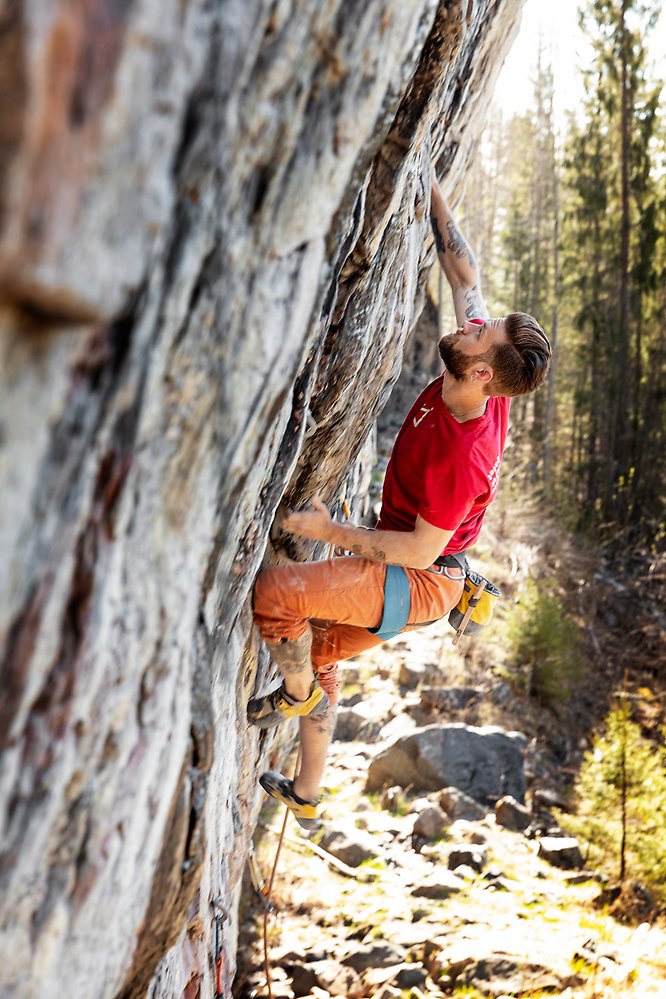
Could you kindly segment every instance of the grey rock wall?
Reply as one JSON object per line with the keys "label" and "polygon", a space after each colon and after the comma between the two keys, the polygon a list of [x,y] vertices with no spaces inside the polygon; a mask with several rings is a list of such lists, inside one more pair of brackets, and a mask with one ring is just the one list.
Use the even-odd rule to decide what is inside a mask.
{"label": "grey rock wall", "polygon": [[423,274],[432,261],[428,228],[430,158],[437,158],[451,190],[462,180],[500,64],[517,26],[521,0],[324,0],[93,0],[81,5],[45,0],[7,0],[0,11],[0,665],[1,997],[121,997],[212,996],[213,899],[224,907],[224,995],[231,993],[240,880],[259,803],[255,776],[279,746],[245,727],[243,705],[255,685],[268,682],[271,669],[251,628],[250,587],[263,559],[276,557],[268,538],[278,502],[300,503],[317,487],[336,509],[343,491],[356,500],[359,455],[400,367],[402,347],[420,309]]}

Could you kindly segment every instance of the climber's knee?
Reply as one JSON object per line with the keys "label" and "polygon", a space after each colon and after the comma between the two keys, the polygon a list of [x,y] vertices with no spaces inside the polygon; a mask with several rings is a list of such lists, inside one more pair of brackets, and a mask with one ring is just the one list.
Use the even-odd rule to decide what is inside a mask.
{"label": "climber's knee", "polygon": [[283,571],[283,567],[273,567],[264,570],[259,574],[255,582],[253,594],[253,608],[254,618],[262,636],[270,645],[286,640],[292,641],[300,639],[309,631],[308,623],[300,611],[291,606],[289,598],[290,591],[288,575]]}

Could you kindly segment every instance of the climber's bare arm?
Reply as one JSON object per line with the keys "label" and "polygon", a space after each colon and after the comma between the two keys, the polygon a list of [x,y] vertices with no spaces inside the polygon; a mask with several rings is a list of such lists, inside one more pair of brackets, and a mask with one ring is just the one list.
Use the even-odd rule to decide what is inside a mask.
{"label": "climber's bare arm", "polygon": [[401,565],[419,569],[428,568],[442,552],[454,532],[436,528],[418,516],[414,531],[406,532],[372,530],[347,524],[338,524],[331,519],[328,510],[316,494],[311,500],[310,509],[300,512],[290,512],[282,515],[280,523],[284,530],[313,540],[325,542],[373,561]]}
{"label": "climber's bare arm", "polygon": [[490,318],[481,290],[480,277],[474,253],[459,228],[443,195],[433,171],[431,202],[431,222],[439,260],[452,290],[457,321],[460,325],[464,320],[474,318]]}

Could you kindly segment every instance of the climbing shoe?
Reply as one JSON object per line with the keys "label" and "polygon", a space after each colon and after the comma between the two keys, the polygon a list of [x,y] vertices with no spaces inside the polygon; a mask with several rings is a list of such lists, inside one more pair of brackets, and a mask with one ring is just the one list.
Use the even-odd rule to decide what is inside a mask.
{"label": "climbing shoe", "polygon": [[260,775],[259,782],[262,787],[269,795],[287,806],[291,811],[299,825],[303,828],[311,830],[319,828],[320,824],[317,814],[318,801],[309,801],[299,798],[295,793],[293,787],[293,781],[287,778],[278,772],[268,771]]}
{"label": "climbing shoe", "polygon": [[278,688],[267,695],[248,701],[247,716],[249,722],[262,728],[268,728],[276,726],[286,719],[294,717],[314,716],[323,713],[328,708],[329,702],[328,697],[315,678],[311,686],[309,694],[306,700],[300,701],[293,698],[287,693],[283,684]]}

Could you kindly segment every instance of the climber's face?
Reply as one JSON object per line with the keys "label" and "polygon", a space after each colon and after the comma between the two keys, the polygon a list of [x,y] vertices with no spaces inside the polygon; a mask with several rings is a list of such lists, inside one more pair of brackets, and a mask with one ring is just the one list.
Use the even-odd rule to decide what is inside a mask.
{"label": "climber's face", "polygon": [[504,318],[483,320],[466,320],[455,332],[442,337],[439,343],[439,351],[446,368],[455,379],[461,380],[473,369],[481,365],[492,367],[492,356],[496,346],[507,341],[507,337]]}

